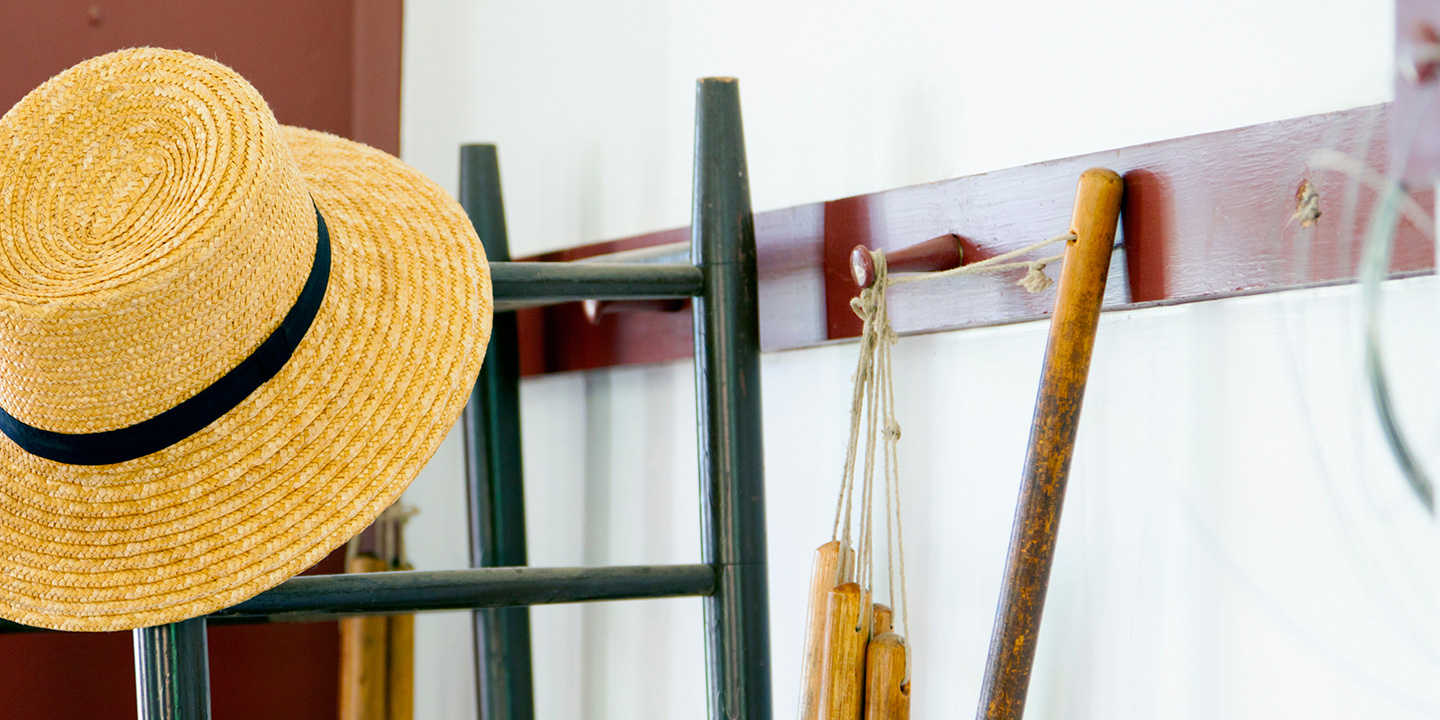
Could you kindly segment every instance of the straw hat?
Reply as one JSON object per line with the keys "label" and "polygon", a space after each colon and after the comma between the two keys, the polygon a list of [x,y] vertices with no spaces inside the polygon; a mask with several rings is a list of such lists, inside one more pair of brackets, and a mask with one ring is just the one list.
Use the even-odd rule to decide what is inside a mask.
{"label": "straw hat", "polygon": [[327,134],[280,126],[252,85],[220,63],[183,52],[144,48],[116,52],[78,64],[34,90],[0,119],[0,515],[0,617],[62,630],[118,630],[175,621],[233,605],[307,568],[368,524],[401,493],[438,447],[468,398],[485,350],[492,314],[489,274],[482,248],[461,208],[439,187],[386,153]]}

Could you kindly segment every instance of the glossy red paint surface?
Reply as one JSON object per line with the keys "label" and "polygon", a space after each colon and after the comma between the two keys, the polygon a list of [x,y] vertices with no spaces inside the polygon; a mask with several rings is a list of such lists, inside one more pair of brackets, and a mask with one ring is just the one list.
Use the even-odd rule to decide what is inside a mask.
{"label": "glossy red paint surface", "polygon": [[[797,348],[858,336],[861,325],[848,306],[856,291],[849,258],[856,244],[893,251],[949,232],[961,236],[966,264],[1067,232],[1076,181],[1087,167],[1107,167],[1122,174],[1126,183],[1121,243],[1113,257],[1104,309],[1194,301],[1354,279],[1374,193],[1311,161],[1314,152],[1329,149],[1360,157],[1371,168],[1385,168],[1387,106],[1372,106],[1102,152],[917,186],[757,214],[762,348],[769,351]],[[672,315],[614,314],[588,330],[577,304],[521,312],[522,372],[529,375],[690,357],[689,319]],[[1049,313],[1052,295],[1032,295],[1016,285],[1024,270],[913,283],[892,289],[891,308],[895,327],[905,334],[1035,319]],[[1392,271],[1411,272],[1434,268],[1431,242],[1406,222],[1397,234]],[[551,254],[537,259],[569,259],[685,239],[688,231],[679,229]],[[1318,197],[1320,217],[1312,222],[1300,210],[1297,192],[1307,180]],[[1411,193],[1426,208],[1432,205],[1429,190]]]}
{"label": "glossy red paint surface", "polygon": [[[0,19],[0,111],[51,76],[82,60],[123,47],[151,45],[182,49],[215,58],[235,68],[261,91],[280,122],[332,132],[394,152],[398,150],[401,0],[46,0],[5,2]],[[209,631],[213,717],[217,720],[249,720],[255,718],[334,719],[337,709],[339,639],[336,623],[220,626]],[[5,692],[0,719],[134,718],[136,709],[131,633],[0,635],[0,686]],[[342,558],[335,553],[314,570],[338,573]]]}
{"label": "glossy red paint surface", "polygon": [[102,0],[44,0],[40,2],[7,1],[0,16],[0,57],[5,71],[0,74],[0,109],[6,109],[48,78],[78,62],[120,48],[148,45],[185,50],[210,57],[234,68],[261,92],[281,123],[321,130],[362,141],[393,153],[398,152],[401,19],[402,0]]}
{"label": "glossy red paint surface", "polygon": [[1440,62],[1425,62],[1423,47],[1440,45],[1440,4],[1430,0],[1396,0],[1396,38],[1397,68],[1393,106],[1389,130],[1389,142],[1394,151],[1391,160],[1397,168],[1403,168],[1403,177],[1409,182],[1428,183],[1440,178],[1440,131],[1440,84]]}

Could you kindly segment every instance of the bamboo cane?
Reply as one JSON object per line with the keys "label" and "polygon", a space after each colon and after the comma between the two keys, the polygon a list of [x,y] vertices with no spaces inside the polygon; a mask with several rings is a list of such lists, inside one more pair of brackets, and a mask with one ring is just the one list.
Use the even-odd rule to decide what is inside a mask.
{"label": "bamboo cane", "polygon": [[1070,229],[1078,238],[1067,245],[1031,429],[1028,453],[1008,553],[1004,583],[992,637],[977,717],[983,720],[1019,720],[1023,714],[1066,485],[1123,192],[1123,180],[1111,170],[1093,168],[1080,175]]}
{"label": "bamboo cane", "polygon": [[[814,556],[807,613],[805,643],[802,661],[802,684],[798,720],[818,720],[823,667],[828,597],[831,590],[836,587],[837,567],[840,556],[840,541],[831,541],[818,547]],[[853,565],[854,549],[846,549],[847,564]]]}
{"label": "bamboo cane", "polygon": [[[388,621],[387,617],[360,617],[340,619],[341,649],[339,720],[386,720]],[[385,561],[371,554],[363,553],[347,559],[346,573],[383,571],[387,569]]]}
{"label": "bamboo cane", "polygon": [[909,720],[910,684],[906,676],[907,654],[905,639],[894,633],[876,634],[868,643],[866,659],[866,683],[864,720]]}
{"label": "bamboo cane", "polygon": [[871,593],[863,590],[859,584],[851,582],[837,586],[828,593],[825,642],[820,699],[819,716],[824,720],[859,720],[861,715],[865,672],[865,649],[870,636]]}

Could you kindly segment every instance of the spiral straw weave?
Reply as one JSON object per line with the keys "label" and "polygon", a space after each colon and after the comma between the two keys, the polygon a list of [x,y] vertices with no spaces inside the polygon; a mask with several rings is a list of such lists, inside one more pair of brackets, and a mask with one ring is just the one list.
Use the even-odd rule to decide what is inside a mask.
{"label": "spiral straw weave", "polygon": [[316,206],[327,222],[333,255],[329,285],[318,315],[286,366],[236,407],[196,434],[159,452],[113,465],[70,465],[34,457],[0,435],[0,617],[62,630],[117,630],[169,622],[227,607],[277,584],[319,560],[369,523],[401,493],[436,449],[464,405],[485,352],[491,312],[489,275],[482,248],[461,208],[436,185],[386,153],[323,133],[280,126],[259,94],[241,76],[214,61],[177,51],[142,48],[111,53],[79,64],[41,85],[0,119],[0,407],[27,424],[62,433],[88,433],[124,427],[157,415],[209,386],[255,350],[293,305],[315,257]]}

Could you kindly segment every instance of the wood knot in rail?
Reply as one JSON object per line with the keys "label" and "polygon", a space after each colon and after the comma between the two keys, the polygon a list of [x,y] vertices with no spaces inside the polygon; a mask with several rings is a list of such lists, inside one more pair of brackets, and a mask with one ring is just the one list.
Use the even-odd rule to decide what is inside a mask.
{"label": "wood knot in rail", "polygon": [[1308,228],[1315,224],[1321,216],[1320,197],[1310,180],[1302,180],[1302,182],[1295,194],[1296,210],[1292,216],[1292,220],[1298,220],[1301,226]]}

